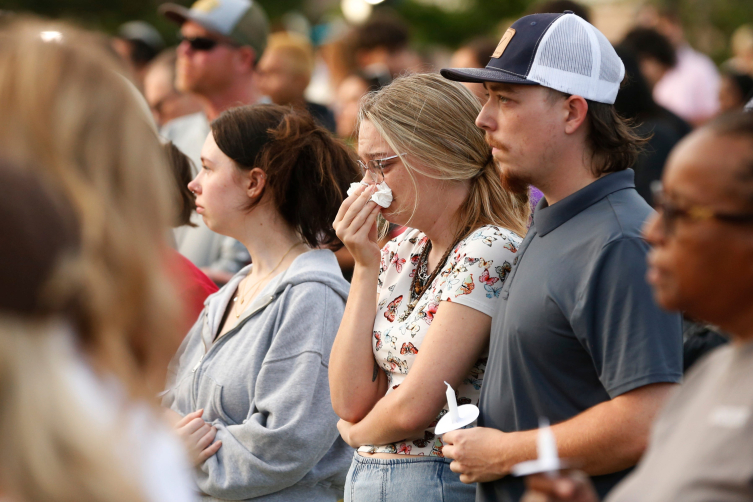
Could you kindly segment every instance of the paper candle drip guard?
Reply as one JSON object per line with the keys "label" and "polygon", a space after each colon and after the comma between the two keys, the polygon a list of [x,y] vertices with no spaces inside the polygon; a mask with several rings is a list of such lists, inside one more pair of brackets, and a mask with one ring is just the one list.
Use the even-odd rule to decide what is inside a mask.
{"label": "paper candle drip guard", "polygon": [[448,412],[440,419],[435,428],[435,433],[439,435],[464,427],[472,423],[478,418],[479,410],[475,405],[469,404],[458,406],[454,390],[449,383],[444,382],[447,386],[446,394],[448,406]]}

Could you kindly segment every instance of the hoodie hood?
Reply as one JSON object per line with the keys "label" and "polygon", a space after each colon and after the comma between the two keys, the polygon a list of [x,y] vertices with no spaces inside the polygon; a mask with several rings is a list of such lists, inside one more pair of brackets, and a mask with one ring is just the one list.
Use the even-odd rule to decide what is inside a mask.
{"label": "hoodie hood", "polygon": [[[318,282],[328,286],[338,294],[343,300],[347,300],[350,285],[344,278],[335,254],[329,250],[318,249],[309,251],[298,256],[282,274],[271,282],[276,283],[275,294],[282,292],[285,288],[307,282]],[[250,266],[242,270],[250,270]]]}
{"label": "hoodie hood", "polygon": [[[346,302],[350,285],[344,278],[334,253],[330,250],[316,249],[304,253],[295,258],[288,268],[274,277],[257,295],[243,314],[242,319],[255,313],[270,303],[287,288],[309,282],[317,282],[326,285]],[[239,284],[251,271],[253,263],[242,269],[224,286],[217,292],[207,297],[205,301],[209,324],[214,329],[221,318]]]}

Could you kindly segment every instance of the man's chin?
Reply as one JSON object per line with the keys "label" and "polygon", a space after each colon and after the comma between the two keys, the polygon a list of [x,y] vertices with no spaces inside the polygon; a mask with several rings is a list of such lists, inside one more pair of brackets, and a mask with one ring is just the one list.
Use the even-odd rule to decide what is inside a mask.
{"label": "man's chin", "polygon": [[527,194],[529,189],[530,181],[513,173],[510,172],[509,169],[501,168],[501,181],[504,188],[510,192],[518,195]]}

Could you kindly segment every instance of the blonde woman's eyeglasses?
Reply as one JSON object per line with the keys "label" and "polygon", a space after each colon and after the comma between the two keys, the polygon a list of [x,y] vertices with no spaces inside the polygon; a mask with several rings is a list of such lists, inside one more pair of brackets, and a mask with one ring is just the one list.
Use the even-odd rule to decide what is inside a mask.
{"label": "blonde woman's eyeglasses", "polygon": [[389,157],[378,159],[373,159],[365,163],[359,159],[358,164],[361,169],[362,176],[364,177],[368,174],[371,181],[376,184],[382,183],[384,180],[384,168],[387,162],[403,156],[406,154],[402,154],[397,154]]}

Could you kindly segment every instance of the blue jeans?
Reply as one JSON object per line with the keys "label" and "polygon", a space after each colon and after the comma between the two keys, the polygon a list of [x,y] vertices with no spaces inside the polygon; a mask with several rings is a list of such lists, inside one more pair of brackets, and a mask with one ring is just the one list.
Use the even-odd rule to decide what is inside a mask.
{"label": "blue jeans", "polygon": [[345,482],[345,502],[413,502],[417,501],[458,502],[475,502],[476,486],[462,483],[458,475],[450,470],[451,460],[440,457],[406,457],[402,459],[385,459],[361,456],[356,451]]}

